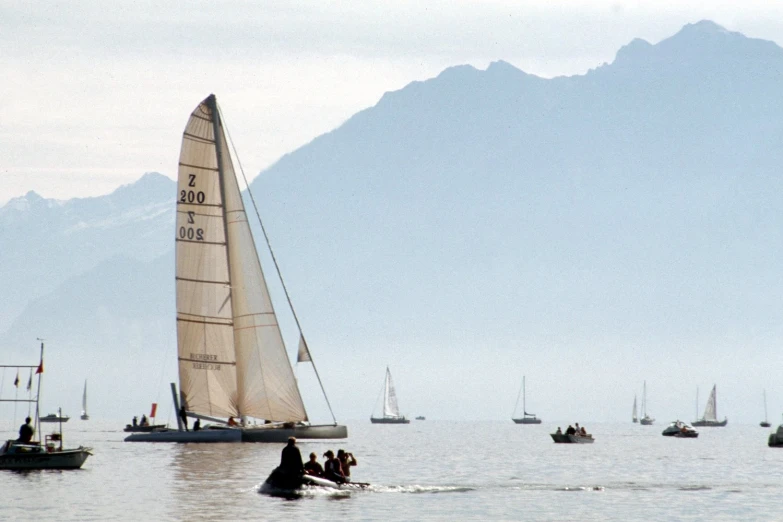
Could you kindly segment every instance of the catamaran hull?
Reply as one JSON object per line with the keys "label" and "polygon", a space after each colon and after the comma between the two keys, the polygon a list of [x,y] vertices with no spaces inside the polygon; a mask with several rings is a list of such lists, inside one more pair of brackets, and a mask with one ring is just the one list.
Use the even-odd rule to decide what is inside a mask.
{"label": "catamaran hull", "polygon": [[20,453],[0,455],[0,469],[15,470],[58,469],[80,469],[90,454],[89,448],[81,448],[61,451],[24,454]]}
{"label": "catamaran hull", "polygon": [[192,443],[230,443],[242,441],[242,432],[238,429],[203,429],[205,430],[193,431],[163,430],[145,433],[134,433],[123,439],[127,442],[159,442]]}
{"label": "catamaran hull", "polygon": [[292,436],[298,439],[343,439],[348,438],[347,427],[343,425],[310,425],[312,426],[276,427],[254,427],[241,429],[241,438],[242,442],[285,442]]}
{"label": "catamaran hull", "polygon": [[560,434],[554,433],[550,434],[552,438],[555,443],[593,443],[594,441],[593,436],[587,436],[564,434]]}
{"label": "catamaran hull", "polygon": [[701,420],[693,422],[691,426],[698,427],[725,427],[727,424],[727,418],[722,421],[717,421]]}
{"label": "catamaran hull", "polygon": [[513,422],[517,424],[541,424],[543,420],[536,418],[512,418]]}
{"label": "catamaran hull", "polygon": [[401,417],[385,417],[379,418],[371,417],[370,419],[372,424],[410,424],[410,420],[403,416]]}
{"label": "catamaran hull", "polygon": [[164,424],[156,425],[138,426],[133,426],[129,424],[122,430],[125,432],[137,433],[144,432],[149,432],[165,430],[168,426]]}

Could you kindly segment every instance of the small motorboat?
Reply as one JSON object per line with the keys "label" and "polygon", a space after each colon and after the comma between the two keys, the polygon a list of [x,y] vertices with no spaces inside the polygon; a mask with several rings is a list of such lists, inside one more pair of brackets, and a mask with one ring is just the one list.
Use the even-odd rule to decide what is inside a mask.
{"label": "small motorboat", "polygon": [[167,428],[167,424],[158,424],[150,425],[152,424],[144,425],[138,425],[126,424],[126,426],[122,431],[127,432],[137,433],[135,432],[146,433],[156,431],[161,431]]}
{"label": "small motorboat", "polygon": [[360,490],[369,487],[368,483],[351,482],[341,483],[337,483],[324,478],[306,474],[293,474],[284,472],[278,466],[273,471],[262,485],[259,492],[274,495],[284,495],[299,494],[303,491],[310,488],[327,488],[339,490]]}
{"label": "small motorboat", "polygon": [[768,440],[768,447],[783,447],[783,423],[777,428],[776,432],[770,434]]}
{"label": "small motorboat", "polygon": [[592,434],[584,434],[586,435],[579,434],[553,433],[550,434],[552,438],[555,443],[593,443],[594,441]]}
{"label": "small motorboat", "polygon": [[680,438],[698,438],[698,432],[686,423],[678,420],[673,422],[663,430],[662,435]]}
{"label": "small motorboat", "polygon": [[414,419],[422,421],[427,419],[426,418],[425,416],[418,416]]}
{"label": "small motorboat", "polygon": [[51,413],[45,416],[39,417],[39,422],[67,422],[71,418],[67,415],[60,415]]}

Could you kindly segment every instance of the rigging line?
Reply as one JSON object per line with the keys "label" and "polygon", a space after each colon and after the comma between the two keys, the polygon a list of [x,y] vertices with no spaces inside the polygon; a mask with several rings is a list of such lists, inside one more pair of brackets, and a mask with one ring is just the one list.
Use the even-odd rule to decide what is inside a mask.
{"label": "rigging line", "polygon": [[514,409],[512,412],[512,418],[513,418],[518,408],[519,397],[521,396],[522,390],[522,386],[520,386]]}
{"label": "rigging line", "polygon": [[[289,306],[301,337],[304,338],[304,336],[300,322],[294,308],[288,291],[282,276],[279,266],[264,225],[262,221],[253,195],[246,177],[232,138],[230,133],[224,121],[223,127],[226,133],[238,165],[241,174],[246,186],[258,220],[279,279],[280,281]],[[315,373],[331,415],[336,426],[337,422],[321,379],[311,354],[308,346],[307,348],[308,354]]]}

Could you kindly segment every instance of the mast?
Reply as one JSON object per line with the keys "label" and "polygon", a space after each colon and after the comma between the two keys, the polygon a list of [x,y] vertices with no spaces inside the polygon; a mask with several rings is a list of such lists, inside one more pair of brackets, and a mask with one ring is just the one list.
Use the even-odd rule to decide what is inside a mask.
{"label": "mast", "polygon": [[523,399],[523,414],[527,416],[526,407],[526,397],[525,380],[525,376],[523,375],[522,393]]}
{"label": "mast", "polygon": [[699,412],[698,414],[699,408],[699,389],[697,385],[696,404],[696,418],[698,421],[699,417]]}

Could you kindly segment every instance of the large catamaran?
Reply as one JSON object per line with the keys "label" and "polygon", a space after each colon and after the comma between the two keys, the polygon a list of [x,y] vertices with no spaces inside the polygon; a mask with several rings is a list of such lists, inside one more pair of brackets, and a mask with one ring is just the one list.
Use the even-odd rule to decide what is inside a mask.
{"label": "large catamaran", "polygon": [[[347,437],[347,427],[338,424],[332,412],[333,424],[311,425],[288,356],[258,255],[232,161],[220,112],[214,95],[209,95],[192,113],[184,130],[179,163],[176,223],[176,284],[178,353],[180,390],[172,389],[179,428],[132,434],[125,441],[174,442],[221,442],[225,441],[274,442],[284,441],[289,437],[334,439]],[[313,361],[285,285],[279,278],[299,332],[299,360]],[[187,417],[210,421],[209,429],[187,431]],[[270,247],[270,253],[279,277],[280,271]],[[327,405],[331,408],[321,385]]]}

